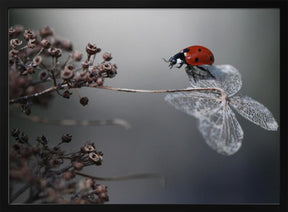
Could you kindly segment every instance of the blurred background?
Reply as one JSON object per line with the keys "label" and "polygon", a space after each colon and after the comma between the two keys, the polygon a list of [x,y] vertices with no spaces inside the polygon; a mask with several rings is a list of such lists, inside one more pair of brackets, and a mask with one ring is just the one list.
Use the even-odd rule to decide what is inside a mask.
{"label": "blurred background", "polygon": [[[51,119],[102,120],[117,118],[125,119],[133,126],[128,131],[119,126],[58,126],[33,123],[10,115],[10,129],[17,127],[28,134],[31,140],[43,134],[55,145],[64,133],[72,133],[73,139],[69,151],[76,151],[87,141],[91,140],[96,144],[96,148],[104,153],[104,160],[102,166],[85,168],[82,172],[100,177],[109,177],[143,173],[156,173],[166,178],[166,186],[162,185],[159,179],[136,179],[124,181],[101,182],[108,186],[109,204],[141,203],[178,204],[230,204],[253,203],[279,203],[280,181],[280,132],[267,131],[243,118],[235,112],[244,132],[243,145],[237,153],[228,157],[216,153],[205,142],[197,128],[197,120],[175,109],[164,101],[165,94],[145,94],[125,93],[88,88],[82,88],[77,91],[90,99],[88,105],[84,107],[79,103],[79,99],[74,91],[69,100],[56,96],[47,109],[32,107],[32,114]],[[105,79],[105,85],[116,87],[142,89],[174,89],[187,88],[189,84],[184,68],[170,70],[162,58],[168,59],[180,50],[191,45],[202,45],[210,49],[215,55],[215,64],[230,64],[237,68],[242,75],[243,85],[239,93],[247,95],[262,103],[271,111],[278,123],[280,122],[280,91],[279,78],[280,66],[279,51],[280,44],[279,9],[274,9],[14,9],[9,11],[9,26],[19,24],[27,28],[38,30],[47,25],[53,28],[56,35],[71,40],[75,49],[85,53],[85,47],[88,42],[94,43],[104,51],[111,51],[114,62],[118,65],[118,74],[114,79]],[[101,62],[101,52],[96,58],[96,62]]]}

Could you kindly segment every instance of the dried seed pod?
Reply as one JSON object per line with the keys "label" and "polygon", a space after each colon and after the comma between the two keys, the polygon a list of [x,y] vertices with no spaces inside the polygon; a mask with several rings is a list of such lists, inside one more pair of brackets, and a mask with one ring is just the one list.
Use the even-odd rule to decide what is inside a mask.
{"label": "dried seed pod", "polygon": [[58,48],[52,47],[51,46],[48,50],[48,54],[53,57],[60,57],[62,54],[62,50]]}
{"label": "dried seed pod", "polygon": [[27,45],[27,47],[33,49],[36,45],[36,39],[29,39]]}
{"label": "dried seed pod", "polygon": [[66,179],[64,180],[69,180],[75,177],[75,175],[70,171],[66,171],[68,172],[64,172],[62,175],[62,178]]}
{"label": "dried seed pod", "polygon": [[15,49],[16,48],[22,44],[22,41],[18,39],[11,39],[10,42],[11,47]]}
{"label": "dried seed pod", "polygon": [[100,48],[96,48],[98,47],[94,44],[88,43],[86,47],[86,51],[88,55],[93,55],[101,51],[101,49]]}
{"label": "dried seed pod", "polygon": [[107,186],[101,184],[97,184],[96,187],[95,192],[96,194],[105,193],[107,192]]}
{"label": "dried seed pod", "polygon": [[86,97],[81,97],[80,99],[80,103],[81,105],[86,106],[88,103],[89,99]]}
{"label": "dried seed pod", "polygon": [[33,31],[32,33],[32,31],[28,29],[24,31],[24,37],[26,41],[27,39],[27,41],[31,39],[34,39],[36,37],[34,33]]}
{"label": "dried seed pod", "polygon": [[100,163],[99,162],[101,163],[101,159],[99,155],[97,153],[93,152],[89,153],[89,154],[88,158],[92,161],[96,163]]}
{"label": "dried seed pod", "polygon": [[83,56],[83,54],[82,53],[78,51],[74,51],[72,54],[72,59],[76,61],[81,61]]}
{"label": "dried seed pod", "polygon": [[75,78],[77,81],[86,81],[87,75],[89,75],[89,72],[85,72],[83,71],[81,72],[77,72]]}
{"label": "dried seed pod", "polygon": [[73,48],[72,42],[70,40],[66,40],[62,39],[58,41],[58,43],[59,41],[58,46],[64,50],[69,51],[71,51]]}
{"label": "dried seed pod", "polygon": [[42,39],[40,43],[41,46],[46,49],[50,47],[51,45],[51,43],[46,39]]}
{"label": "dried seed pod", "polygon": [[72,138],[72,135],[68,134],[64,134],[64,136],[63,134],[61,138],[63,143],[67,143],[71,142]]}
{"label": "dried seed pod", "polygon": [[61,71],[61,78],[64,80],[69,80],[73,78],[74,76],[74,71],[75,69],[73,65],[66,65],[64,69],[64,70]]}
{"label": "dried seed pod", "polygon": [[81,151],[84,152],[91,152],[95,150],[94,144],[89,142],[90,143],[88,143],[81,147]]}
{"label": "dried seed pod", "polygon": [[37,66],[38,66],[42,63],[43,59],[39,54],[38,56],[36,56],[33,60],[33,64]]}
{"label": "dried seed pod", "polygon": [[13,49],[9,51],[9,57],[12,58],[17,57],[19,53],[19,51],[15,49]]}
{"label": "dried seed pod", "polygon": [[38,76],[41,81],[43,81],[47,80],[49,76],[47,72],[43,70],[39,73],[39,75]]}
{"label": "dried seed pod", "polygon": [[75,162],[72,163],[72,166],[77,170],[81,170],[84,166],[84,164],[80,162],[75,161]]}
{"label": "dried seed pod", "polygon": [[69,90],[65,90],[67,91],[64,91],[63,96],[63,98],[65,98],[69,99],[72,94],[73,93],[69,92]]}
{"label": "dried seed pod", "polygon": [[14,27],[10,27],[8,31],[9,36],[11,37],[16,34],[14,33],[16,32]]}
{"label": "dried seed pod", "polygon": [[109,52],[105,52],[103,55],[103,59],[106,61],[110,61],[112,58],[111,53]]}
{"label": "dried seed pod", "polygon": [[46,26],[40,30],[40,36],[43,37],[52,36],[54,33],[53,29],[51,27],[47,26]]}
{"label": "dried seed pod", "polygon": [[112,65],[109,63],[104,63],[103,66],[104,71],[107,72],[111,70],[112,70]]}
{"label": "dried seed pod", "polygon": [[96,79],[96,83],[98,86],[102,86],[103,85],[104,79],[103,77],[99,77]]}

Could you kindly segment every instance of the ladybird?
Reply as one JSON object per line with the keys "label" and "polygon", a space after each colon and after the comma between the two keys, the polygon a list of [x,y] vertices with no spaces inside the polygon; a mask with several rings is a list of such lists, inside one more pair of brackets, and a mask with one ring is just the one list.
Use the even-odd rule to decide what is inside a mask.
{"label": "ladybird", "polygon": [[[207,74],[213,78],[215,77],[207,70],[199,65],[212,65],[214,62],[214,56],[212,52],[207,48],[203,46],[197,45],[193,46],[191,46],[183,49],[178,53],[171,57],[168,61],[164,59],[165,61],[169,63],[169,67],[172,68],[176,63],[180,65],[176,68],[181,68],[183,64],[186,64],[188,69],[192,69],[192,71],[196,67],[201,70],[207,72]],[[193,75],[195,74],[193,71]]]}

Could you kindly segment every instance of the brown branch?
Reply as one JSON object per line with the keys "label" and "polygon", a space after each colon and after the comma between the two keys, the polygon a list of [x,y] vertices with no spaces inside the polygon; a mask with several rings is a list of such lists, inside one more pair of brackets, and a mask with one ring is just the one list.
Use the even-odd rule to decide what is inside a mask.
{"label": "brown branch", "polygon": [[22,102],[22,101],[26,100],[40,96],[44,95],[45,94],[50,93],[56,90],[57,90],[57,86],[52,86],[54,87],[51,87],[47,89],[40,92],[25,96],[19,97],[14,99],[10,99],[9,102],[10,104]]}
{"label": "brown branch", "polygon": [[[120,92],[139,93],[166,93],[185,92],[214,92],[218,93],[222,95],[226,95],[224,91],[220,88],[196,88],[176,89],[156,90],[133,89],[123,88],[117,88],[105,86],[88,86],[86,87],[90,87],[102,89],[116,91]],[[57,91],[57,86],[54,86],[38,93],[9,100],[9,104],[18,103],[22,101],[25,100],[39,96],[55,91]],[[67,86],[69,85],[65,84],[64,85],[58,89],[63,89]],[[74,88],[74,87],[70,87],[70,88]],[[75,88],[79,88],[77,87],[75,87]]]}

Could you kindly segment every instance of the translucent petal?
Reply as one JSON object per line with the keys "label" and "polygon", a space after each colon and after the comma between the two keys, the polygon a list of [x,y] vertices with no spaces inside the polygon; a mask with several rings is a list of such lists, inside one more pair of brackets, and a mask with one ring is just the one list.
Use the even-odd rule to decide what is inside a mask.
{"label": "translucent petal", "polygon": [[201,118],[206,115],[212,112],[216,109],[221,106],[218,94],[214,93],[195,92],[183,93],[185,92],[177,93],[171,93],[165,96],[165,101],[166,101],[172,105],[177,109],[190,115],[200,119]]}
{"label": "translucent petal", "polygon": [[242,129],[236,118],[234,113],[227,104],[221,106],[219,110],[214,113],[211,113],[205,117],[199,120],[199,130],[202,134],[206,142],[211,148],[215,150],[219,153],[225,155],[231,155],[237,152],[241,146],[244,134]]}
{"label": "translucent petal", "polygon": [[234,67],[230,65],[202,65],[198,67],[201,67],[209,71],[215,78],[209,76],[207,72],[202,70],[195,66],[190,67],[190,69],[186,68],[186,71],[189,77],[190,83],[192,88],[207,88],[216,87],[221,88],[225,91],[228,96],[232,96],[238,92],[241,89],[242,83],[240,72]]}
{"label": "translucent petal", "polygon": [[237,96],[239,95],[232,97],[231,96],[229,104],[236,110],[237,110],[239,114],[243,116],[243,117],[256,124],[267,130],[276,131],[278,127],[278,125],[271,112],[263,105],[250,97],[246,96]]}
{"label": "translucent petal", "polygon": [[203,136],[207,144],[219,153],[226,155],[230,155],[238,151],[239,147],[240,148],[243,137],[243,132],[241,127],[235,117],[235,115],[228,105],[226,101],[222,103],[218,94],[212,93],[193,92],[189,93],[172,93],[165,96],[165,100],[175,107],[175,108],[192,116],[196,117],[199,121],[199,129]]}

